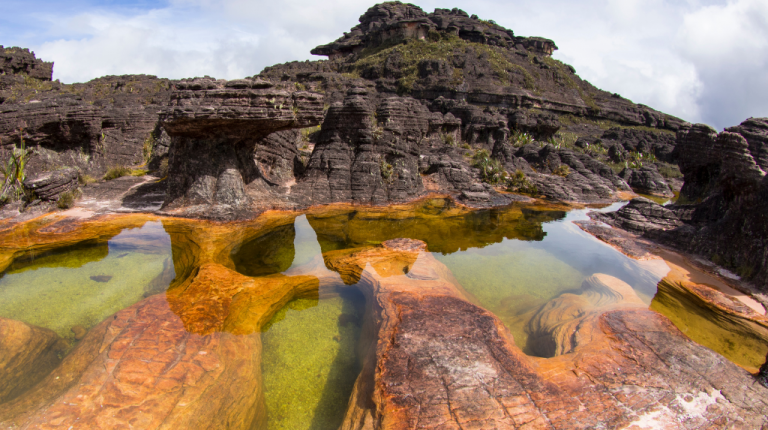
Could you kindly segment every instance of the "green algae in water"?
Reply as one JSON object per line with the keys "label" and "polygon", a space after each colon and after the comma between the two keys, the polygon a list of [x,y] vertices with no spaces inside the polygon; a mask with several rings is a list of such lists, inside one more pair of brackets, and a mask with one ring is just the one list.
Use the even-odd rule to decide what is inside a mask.
{"label": "green algae in water", "polygon": [[263,344],[262,365],[265,396],[269,429],[336,429],[341,425],[353,386],[360,370],[355,350],[360,333],[360,302],[363,296],[358,292],[325,299],[298,299],[291,302],[274,316],[262,336]]}
{"label": "green algae in water", "polygon": [[89,329],[113,314],[132,305],[142,299],[149,284],[160,274],[171,255],[170,242],[160,223],[148,223],[140,229],[128,229],[116,236],[106,244],[71,247],[31,259],[26,258],[14,263],[0,280],[0,316],[51,329],[63,338],[73,338],[72,327],[79,325]]}
{"label": "green algae in water", "polygon": [[448,267],[465,290],[474,296],[480,305],[497,315],[512,333],[516,344],[522,348],[526,345],[527,335],[523,329],[533,312],[545,303],[564,292],[578,288],[585,278],[582,273],[543,250],[530,247],[526,242],[510,241],[503,244],[481,249],[473,249],[446,255],[435,254],[436,258]]}

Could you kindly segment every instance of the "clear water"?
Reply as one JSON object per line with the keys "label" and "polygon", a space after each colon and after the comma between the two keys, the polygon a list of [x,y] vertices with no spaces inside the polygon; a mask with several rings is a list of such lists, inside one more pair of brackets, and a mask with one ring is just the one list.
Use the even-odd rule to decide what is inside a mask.
{"label": "clear water", "polygon": [[75,246],[42,255],[29,255],[16,260],[5,272],[0,280],[0,317],[20,320],[33,325],[49,328],[65,339],[74,340],[73,327],[79,326],[87,330],[118,311],[134,304],[149,294],[160,292],[169,285],[158,285],[154,281],[163,271],[165,267],[172,264],[170,239],[160,222],[148,222],[140,228],[125,230],[105,243]]}
{"label": "clear water", "polygon": [[[561,208],[541,206],[513,207],[467,212],[440,198],[409,207],[365,210],[335,209],[298,216],[294,223],[278,227],[231,247],[232,266],[239,272],[251,277],[283,273],[290,274],[309,265],[323,266],[323,252],[374,245],[396,237],[423,240],[435,257],[449,268],[473,301],[495,313],[511,331],[517,344],[528,354],[526,324],[541,306],[562,293],[578,289],[586,278],[598,272],[614,276],[631,285],[641,299],[650,304],[661,276],[579,229],[571,220],[587,219],[586,210],[565,211]],[[168,271],[173,272],[173,258],[189,260],[177,249],[172,252],[172,240],[160,222],[147,222],[142,228],[125,230],[102,245],[80,245],[41,255],[28,255],[16,260],[0,278],[0,317],[22,320],[30,324],[49,328],[74,345],[73,326],[89,329],[116,312],[169,287]],[[331,287],[319,290],[318,297],[293,300],[275,314],[262,330],[262,374],[269,429],[337,429],[342,422],[352,388],[360,370],[359,349],[365,301],[357,286],[345,286],[337,274],[326,269],[327,278],[339,280]],[[617,210],[621,203],[601,210]],[[195,272],[187,267],[183,274]],[[178,236],[185,228],[176,228]]]}

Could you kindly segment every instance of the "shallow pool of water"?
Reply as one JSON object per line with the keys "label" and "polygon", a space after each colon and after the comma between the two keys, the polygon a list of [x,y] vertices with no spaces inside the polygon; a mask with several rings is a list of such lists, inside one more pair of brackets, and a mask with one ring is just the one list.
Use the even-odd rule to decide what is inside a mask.
{"label": "shallow pool of water", "polygon": [[75,337],[72,327],[81,327],[87,330],[120,310],[132,305],[150,294],[162,292],[168,285],[168,280],[157,279],[164,271],[173,270],[170,239],[161,223],[151,221],[139,228],[127,229],[103,243],[84,243],[40,254],[31,253],[16,259],[4,273],[0,281],[0,317],[19,320],[33,325],[51,329],[63,338],[71,340]]}
{"label": "shallow pool of water", "polygon": [[[0,316],[52,330],[71,345],[76,345],[85,332],[117,312],[154,295],[184,289],[202,264],[216,264],[220,273],[233,270],[252,279],[290,277],[311,273],[320,278],[319,290],[304,292],[260,313],[258,322],[237,321],[242,326],[261,328],[244,336],[259,336],[261,341],[260,369],[267,428],[274,429],[336,429],[341,423],[360,369],[362,339],[366,301],[358,286],[345,284],[339,274],[327,268],[323,256],[335,251],[375,246],[389,239],[406,238],[424,241],[429,251],[452,272],[470,300],[496,314],[512,333],[515,342],[525,353],[536,356],[537,350],[530,345],[528,323],[541,307],[565,293],[578,291],[585,280],[595,274],[610,275],[630,285],[641,300],[650,306],[667,266],[634,260],[579,229],[572,221],[588,219],[586,210],[566,210],[562,206],[518,205],[498,209],[469,211],[440,198],[413,205],[385,209],[337,207],[277,219],[262,229],[245,224],[229,227],[184,220],[149,220],[140,227],[125,229],[109,239],[84,241],[41,252],[17,253],[0,280]],[[212,295],[192,304],[213,316],[222,309],[239,309],[262,300],[272,300],[268,294],[227,297],[214,282]],[[694,325],[688,318],[676,318],[676,323]],[[598,210],[618,210],[622,203]],[[700,309],[692,318],[702,318]]]}

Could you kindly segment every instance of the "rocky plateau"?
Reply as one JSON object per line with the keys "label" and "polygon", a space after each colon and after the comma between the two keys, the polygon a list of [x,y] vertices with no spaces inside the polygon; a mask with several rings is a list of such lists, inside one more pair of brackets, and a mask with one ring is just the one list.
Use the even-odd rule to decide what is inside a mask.
{"label": "rocky plateau", "polygon": [[[53,80],[53,66],[26,49],[0,47],[0,159],[6,167],[0,235],[0,268],[7,269],[15,260],[82,243],[103,245],[122,230],[158,220],[171,237],[172,259],[140,301],[87,330],[80,326],[73,349],[53,331],[0,317],[0,425],[6,428],[263,428],[267,420],[262,381],[262,328],[289,301],[354,287],[366,297],[359,354],[361,365],[341,429],[479,428],[768,428],[768,369],[734,363],[682,333],[664,313],[686,305],[716,315],[717,323],[757,349],[768,343],[768,319],[701,280],[675,267],[662,279],[650,310],[627,283],[601,272],[536,309],[526,327],[528,356],[498,316],[479,306],[446,266],[430,253],[425,242],[382,231],[375,244],[352,236],[337,220],[350,220],[353,209],[371,218],[386,212],[422,220],[413,207],[429,197],[442,196],[455,202],[446,234],[462,238],[459,247],[514,238],[520,232],[495,231],[488,238],[472,236],[472,211],[517,203],[546,206],[553,211],[631,200],[617,212],[594,212],[577,226],[637,260],[660,260],[658,252],[698,261],[716,276],[768,307],[768,118],[750,118],[719,133],[707,125],[690,123],[601,90],[579,77],[573,67],[554,58],[555,41],[524,36],[458,9],[437,9],[430,14],[411,4],[388,2],[370,7],[345,36],[311,51],[328,59],[273,65],[252,76],[228,81],[207,76],[176,80],[143,75],[109,76],[68,85]],[[235,247],[255,243],[267,256],[294,252],[292,225],[299,214],[306,214],[322,247],[322,256],[297,268],[276,260],[273,274],[244,274]],[[543,239],[542,225],[511,209],[502,215],[532,224],[526,235]],[[334,249],[327,237],[344,237],[350,248]],[[25,167],[12,176],[8,160],[25,160]],[[47,212],[75,207],[64,216]]]}

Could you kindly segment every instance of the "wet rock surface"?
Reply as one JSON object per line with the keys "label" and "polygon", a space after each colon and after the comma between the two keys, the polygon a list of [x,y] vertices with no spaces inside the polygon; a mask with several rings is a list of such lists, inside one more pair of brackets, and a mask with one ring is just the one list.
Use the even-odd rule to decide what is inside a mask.
{"label": "wet rock surface", "polygon": [[[547,346],[548,359],[525,356],[498,317],[471,303],[448,269],[434,258],[420,240],[392,238],[378,246],[326,251],[321,261],[348,285],[354,285],[366,295],[367,308],[362,330],[370,334],[360,347],[364,358],[342,428],[408,427],[417,424],[429,428],[514,428],[525,425],[562,428],[621,427],[644,423],[660,426],[754,428],[764,424],[768,393],[750,374],[706,348],[693,343],[661,315],[638,307],[638,300],[631,288],[612,277],[598,273],[586,280],[581,290],[560,295],[538,312],[532,341]],[[228,224],[170,219],[162,220],[172,239],[176,280],[165,294],[154,294],[92,328],[61,364],[23,396],[4,404],[0,417],[4,425],[68,427],[74,423],[96,429],[139,423],[146,428],[174,428],[178,426],[248,428],[265,420],[260,378],[260,327],[293,297],[313,297],[328,279],[327,271],[312,264],[292,270],[290,275],[245,276],[233,271],[236,244],[254,240],[291,223],[295,216],[275,213],[251,222]],[[51,244],[66,238],[83,240],[96,225],[50,221],[35,226]],[[754,320],[756,316],[719,296],[696,290],[728,315]],[[134,214],[115,217],[121,227],[139,221]],[[553,306],[558,300],[570,303],[565,308]],[[571,309],[563,319],[561,309]]]}
{"label": "wet rock surface", "polygon": [[67,347],[66,343],[51,330],[33,326],[20,321],[0,318],[0,405],[22,395],[27,390],[36,384],[61,362],[60,356]]}
{"label": "wet rock surface", "polygon": [[[326,265],[340,273],[347,283],[357,282],[374,302],[365,320],[369,328],[373,324],[378,335],[369,348],[342,429],[421,426],[427,428],[514,428],[521,427],[590,428],[598,425],[618,429],[635,423],[659,426],[680,425],[687,428],[743,426],[760,426],[764,417],[754,414],[768,407],[768,394],[760,387],[749,388],[750,395],[741,391],[753,378],[748,373],[709,350],[691,342],[661,315],[638,307],[639,302],[632,289],[607,275],[594,275],[581,294],[566,294],[555,300],[570,300],[574,306],[571,319],[553,318],[555,326],[537,325],[563,355],[548,359],[536,359],[524,356],[496,317],[462,299],[460,290],[444,267],[425,254],[415,256],[408,246],[398,256],[371,249],[326,254]],[[556,316],[544,306],[539,322]]]}

